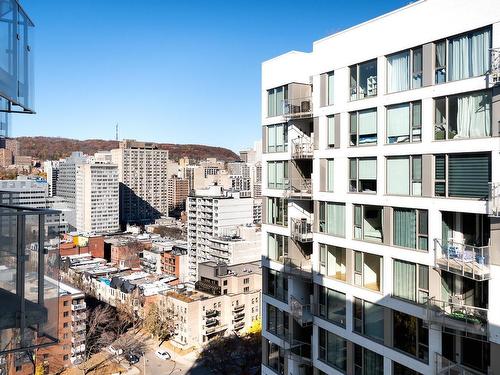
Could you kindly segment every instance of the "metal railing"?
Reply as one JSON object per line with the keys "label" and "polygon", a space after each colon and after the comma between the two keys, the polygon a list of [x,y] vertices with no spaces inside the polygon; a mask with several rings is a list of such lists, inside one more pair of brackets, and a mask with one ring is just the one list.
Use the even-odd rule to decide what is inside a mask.
{"label": "metal railing", "polygon": [[86,304],[85,303],[81,303],[79,304],[71,304],[71,310],[75,311],[78,310],[82,310],[86,308]]}
{"label": "metal railing", "polygon": [[285,180],[284,184],[287,188],[288,192],[287,197],[297,199],[311,199],[312,195],[312,178],[294,178],[292,179]]}
{"label": "metal railing", "polygon": [[500,48],[494,48],[490,49],[490,68],[489,73],[490,77],[490,81],[493,85],[498,84],[500,84]]}
{"label": "metal railing", "polygon": [[490,261],[489,246],[479,246],[468,245],[458,241],[451,239],[444,243],[439,239],[434,239],[435,261],[435,266],[443,270],[469,278],[480,281],[489,279],[490,275]]}
{"label": "metal railing", "polygon": [[307,259],[298,260],[283,256],[279,258],[279,262],[283,263],[283,268],[282,272],[286,275],[293,277],[297,277],[301,278],[310,279],[312,278],[312,264],[311,260]]}
{"label": "metal railing", "polygon": [[234,312],[238,312],[244,309],[245,305],[244,304],[241,304],[234,306],[233,309]]}
{"label": "metal railing", "polygon": [[313,108],[312,103],[312,99],[311,95],[306,97],[287,99],[283,100],[283,116],[291,118],[300,118],[311,117]]}
{"label": "metal railing", "polygon": [[488,208],[488,215],[496,217],[500,217],[500,183],[498,182],[490,182],[489,185],[488,204],[487,202]]}
{"label": "metal railing", "polygon": [[292,239],[302,242],[313,242],[313,224],[310,219],[302,218],[291,218],[291,231]]}
{"label": "metal railing", "polygon": [[302,136],[292,140],[292,151],[291,155],[293,159],[312,159],[314,152],[314,144],[313,140],[309,137],[305,136]]}
{"label": "metal railing", "polygon": [[438,300],[433,297],[426,300],[428,321],[431,323],[455,329],[463,332],[466,334],[487,335],[488,327],[488,309],[466,305],[462,303]]}
{"label": "metal railing", "polygon": [[214,317],[218,315],[218,311],[216,310],[207,310],[206,313],[206,317],[209,318]]}
{"label": "metal railing", "polygon": [[436,371],[436,375],[481,375],[490,374],[491,372],[489,371],[486,373],[476,371],[459,364],[455,363],[444,357],[438,353],[435,353]]}
{"label": "metal railing", "polygon": [[207,328],[205,331],[207,335],[210,334],[227,329],[227,325],[220,325],[215,327]]}
{"label": "metal railing", "polygon": [[292,317],[303,327],[311,325],[313,320],[313,316],[310,304],[304,304],[298,299],[291,295],[290,298],[289,304]]}

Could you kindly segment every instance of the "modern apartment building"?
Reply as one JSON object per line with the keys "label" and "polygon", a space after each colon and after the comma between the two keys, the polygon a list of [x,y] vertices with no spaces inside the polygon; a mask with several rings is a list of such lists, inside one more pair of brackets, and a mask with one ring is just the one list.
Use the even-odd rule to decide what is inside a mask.
{"label": "modern apartment building", "polygon": [[90,233],[111,233],[116,232],[120,229],[119,220],[119,191],[118,168],[117,166],[108,162],[102,162],[94,161],[77,166],[76,171],[76,227],[78,231]]}
{"label": "modern apartment building", "polygon": [[138,142],[134,140],[123,140],[120,144],[118,149],[111,150],[113,164],[118,165],[120,188],[120,222],[125,223],[140,223],[151,222],[163,215],[168,215],[168,191],[167,187],[168,173],[168,151],[159,149],[155,143],[143,142]]}
{"label": "modern apartment building", "polygon": [[240,198],[239,193],[235,192],[226,191],[220,186],[212,186],[207,189],[196,190],[194,195],[188,197],[186,203],[186,209],[188,217],[188,231],[187,236],[188,244],[189,266],[189,277],[192,282],[197,281],[197,268],[199,263],[208,259],[211,249],[208,245],[211,238],[225,236],[235,234],[238,226],[253,223],[253,200],[250,198]]}
{"label": "modern apartment building", "polygon": [[315,42],[310,53],[292,51],[262,63],[263,184],[264,206],[263,243],[263,374],[405,374],[500,374],[500,240],[500,7],[497,0],[422,0]]}
{"label": "modern apartment building", "polygon": [[57,182],[59,171],[59,161],[55,161],[49,160],[43,162],[43,169],[46,175],[46,180],[47,180],[49,196],[53,196],[57,195]]}
{"label": "modern apartment building", "polygon": [[181,349],[200,348],[214,338],[235,333],[239,334],[245,332],[255,320],[260,319],[261,299],[261,289],[262,276],[259,262],[241,264],[230,266],[214,262],[200,263],[199,276],[195,290],[189,290],[180,288],[162,293],[158,302],[160,309],[171,309],[175,315],[175,334],[171,341],[173,345]]}

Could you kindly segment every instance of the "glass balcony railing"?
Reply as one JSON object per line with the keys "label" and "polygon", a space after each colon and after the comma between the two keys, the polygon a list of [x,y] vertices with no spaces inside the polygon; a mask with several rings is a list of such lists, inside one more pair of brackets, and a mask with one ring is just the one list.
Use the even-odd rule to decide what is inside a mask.
{"label": "glass balcony railing", "polygon": [[477,246],[467,245],[461,242],[455,241],[451,239],[444,243],[439,239],[434,239],[435,261],[435,266],[443,270],[469,278],[476,280],[486,280],[490,278],[490,261],[489,246]]}
{"label": "glass balcony railing", "polygon": [[312,117],[312,108],[313,110],[312,101],[312,96],[306,96],[306,97],[287,99],[283,100],[283,116],[291,118],[303,118]]}
{"label": "glass balcony railing", "polygon": [[490,49],[490,69],[489,73],[490,77],[490,80],[493,85],[498,84],[500,84],[500,48],[494,48]]}
{"label": "glass balcony railing", "polygon": [[314,143],[311,137],[303,136],[292,140],[292,151],[291,155],[293,159],[312,159],[314,152]]}
{"label": "glass balcony railing", "polygon": [[313,225],[312,220],[304,218],[296,219],[298,218],[291,218],[291,234],[293,239],[297,241],[306,243],[313,241]]}
{"label": "glass balcony railing", "polygon": [[489,185],[488,204],[487,202],[488,208],[488,214],[491,216],[499,217],[500,215],[500,183],[498,182],[490,182]]}
{"label": "glass balcony railing", "polygon": [[291,314],[294,319],[303,327],[311,325],[313,320],[313,316],[310,304],[304,304],[298,299],[293,296],[290,296],[290,300],[289,302]]}
{"label": "glass balcony railing", "polygon": [[287,188],[288,193],[287,194],[290,199],[303,199],[308,200],[312,198],[312,178],[291,178],[293,179],[288,179],[283,182]]}
{"label": "glass balcony railing", "polygon": [[282,256],[278,259],[283,263],[283,268],[282,272],[287,276],[308,279],[312,278],[312,263],[310,259],[302,259],[300,260]]}
{"label": "glass balcony railing", "polygon": [[34,348],[47,346],[57,343],[58,324],[59,270],[59,232],[46,225],[45,221],[47,215],[59,215],[59,211],[23,208],[14,206],[0,205],[0,302],[0,354],[23,351]]}
{"label": "glass balcony railing", "polygon": [[485,373],[474,370],[462,365],[455,363],[444,357],[438,353],[435,353],[436,357],[436,370],[435,374],[438,375],[485,375]]}

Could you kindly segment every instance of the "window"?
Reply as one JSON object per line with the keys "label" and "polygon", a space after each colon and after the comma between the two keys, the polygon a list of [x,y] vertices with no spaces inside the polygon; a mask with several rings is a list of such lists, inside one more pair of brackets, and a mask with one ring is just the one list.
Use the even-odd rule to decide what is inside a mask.
{"label": "window", "polygon": [[435,83],[437,84],[441,83],[446,82],[446,40],[435,42]]}
{"label": "window", "polygon": [[318,313],[319,316],[343,327],[345,326],[346,310],[346,294],[318,285],[318,293],[319,291],[318,302],[319,306]]}
{"label": "window", "polygon": [[383,258],[380,256],[368,253],[364,253],[359,251],[354,251],[354,284],[375,291],[381,291],[382,267]]}
{"label": "window", "polygon": [[223,286],[227,286],[228,281],[227,280],[223,280]]}
{"label": "window", "polygon": [[319,202],[319,232],[329,234],[336,236],[345,237],[345,204],[328,202]]}
{"label": "window", "polygon": [[384,375],[383,356],[376,353],[359,345],[354,344],[354,375]]}
{"label": "window", "polygon": [[383,227],[382,223],[383,211],[383,207],[375,206],[354,205],[354,238],[367,241],[378,242],[383,242]]}
{"label": "window", "polygon": [[349,158],[349,191],[352,192],[377,193],[377,158]]}
{"label": "window", "polygon": [[422,192],[422,155],[412,155],[414,156],[390,157],[387,158],[386,170],[387,174],[386,189],[386,193],[392,195],[404,195],[421,196]]}
{"label": "window", "polygon": [[423,375],[413,370],[408,368],[396,362],[393,362],[393,375]]}
{"label": "window", "polygon": [[416,102],[405,103],[389,106],[387,108],[387,143],[392,144],[396,143],[417,142],[421,141],[422,122],[421,113],[422,110],[421,105],[421,101],[414,101]]}
{"label": "window", "polygon": [[419,250],[428,250],[428,210],[419,210],[403,208],[393,208],[393,245],[398,246],[416,249],[417,245]]}
{"label": "window", "polygon": [[267,153],[282,152],[286,152],[288,148],[288,128],[287,124],[278,124],[274,125],[266,126],[267,138]]}
{"label": "window", "polygon": [[319,353],[318,358],[326,363],[331,366],[337,369],[342,371],[346,371],[347,359],[347,344],[346,340],[322,328],[319,328]]}
{"label": "window", "polygon": [[332,114],[332,116],[327,116],[327,138],[328,146],[329,148],[334,147],[335,143],[335,118]]}
{"label": "window", "polygon": [[281,272],[270,269],[268,269],[267,276],[267,294],[275,298],[286,302],[288,299],[288,279]]}
{"label": "window", "polygon": [[277,261],[283,261],[283,258],[288,256],[288,237],[281,235],[272,233],[268,233],[268,255],[270,259]]}
{"label": "window", "polygon": [[327,105],[333,105],[334,103],[334,72],[332,71],[327,73]]}
{"label": "window", "polygon": [[272,161],[268,163],[268,189],[286,189],[288,186],[288,161]]}
{"label": "window", "polygon": [[63,306],[69,306],[69,300],[68,302],[67,300],[63,302]]}
{"label": "window", "polygon": [[434,191],[435,196],[473,198],[484,198],[488,196],[488,184],[491,177],[491,164],[490,155],[486,153],[472,154],[472,153],[467,154],[434,155],[435,184]]}
{"label": "window", "polygon": [[429,354],[428,329],[424,327],[423,321],[416,317],[394,310],[393,311],[393,343],[394,347],[408,354],[428,362]]}
{"label": "window", "polygon": [[284,111],[284,102],[288,97],[288,86],[282,86],[267,91],[268,93],[268,117],[271,117],[283,115]]}
{"label": "window", "polygon": [[367,62],[350,66],[350,96],[351,100],[354,100],[377,95],[377,60],[375,59]]}
{"label": "window", "polygon": [[269,197],[267,199],[267,224],[270,224],[286,226],[288,225],[288,200],[283,198]]}
{"label": "window", "polygon": [[63,356],[63,360],[66,361],[69,359],[69,354],[68,356],[67,354]]}
{"label": "window", "polygon": [[68,317],[69,316],[69,312],[68,311],[64,311],[66,312],[63,312],[63,317]]}
{"label": "window", "polygon": [[346,282],[346,249],[344,248],[324,244],[320,244],[320,273],[326,276],[335,278]]}
{"label": "window", "polygon": [[393,273],[394,281],[393,286],[394,284],[393,296],[405,299],[413,302],[422,303],[420,304],[426,303],[429,296],[429,270],[428,266],[412,263],[394,259],[393,266],[394,268]]}
{"label": "window", "polygon": [[435,111],[435,140],[456,139],[464,139],[488,137],[492,136],[491,127],[491,114],[492,100],[490,91],[481,91],[471,93],[438,98],[434,99]]}
{"label": "window", "polygon": [[289,314],[285,311],[283,311],[272,305],[267,304],[267,330],[271,333],[281,338],[289,339]]}
{"label": "window", "polygon": [[270,341],[266,340],[267,354],[267,366],[269,367],[279,374],[284,374],[284,360],[285,362],[284,350],[275,344]]}
{"label": "window", "polygon": [[402,91],[412,88],[418,88],[422,86],[422,48],[420,47],[415,48],[387,56],[387,92],[390,93]]}
{"label": "window", "polygon": [[383,343],[384,341],[384,307],[380,305],[374,304],[355,297],[353,304],[353,331],[368,337],[378,342]]}
{"label": "window", "polygon": [[350,146],[373,145],[377,144],[377,108],[353,112],[350,113]]}
{"label": "window", "polygon": [[331,192],[335,191],[334,190],[334,160],[332,159],[327,159],[326,162],[327,167],[326,170],[327,179],[326,180],[326,191]]}
{"label": "window", "polygon": [[244,287],[243,291],[244,293],[248,293],[249,291],[249,287]]}

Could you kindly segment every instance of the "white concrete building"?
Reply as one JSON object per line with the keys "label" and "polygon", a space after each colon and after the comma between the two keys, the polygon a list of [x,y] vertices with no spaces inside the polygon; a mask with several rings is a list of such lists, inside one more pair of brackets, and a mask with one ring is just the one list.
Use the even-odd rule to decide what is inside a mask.
{"label": "white concrete building", "polygon": [[422,0],[315,42],[310,53],[292,51],[262,63],[263,184],[264,206],[263,240],[263,374],[427,374],[500,374],[500,300],[497,293],[500,287],[500,132],[500,4],[495,0]]}
{"label": "white concrete building", "polygon": [[102,162],[95,161],[76,166],[76,227],[78,231],[90,233],[111,233],[116,232],[120,229],[119,222],[119,191],[118,170],[117,166],[108,162]]}
{"label": "white concrete building", "polygon": [[159,149],[155,143],[145,142],[138,142],[131,139],[120,142],[120,148],[111,150],[113,164],[118,165],[120,188],[120,221],[124,223],[139,223],[152,222],[163,215],[168,215],[168,193],[167,189],[168,171],[168,151]]}
{"label": "white concrete building", "polygon": [[57,195],[57,182],[59,171],[59,161],[48,160],[43,162],[43,169],[46,174],[46,178],[48,186],[48,190],[49,196],[53,196]]}
{"label": "white concrete building", "polygon": [[[212,186],[207,189],[196,190],[194,195],[187,198],[186,205],[186,209],[188,217],[188,229],[187,238],[188,242],[189,270],[190,280],[194,282],[197,278],[197,267],[200,262],[199,258],[202,253],[206,254],[211,252],[208,246],[208,240],[213,237],[219,237],[223,236],[234,235],[238,226],[245,225],[253,223],[253,199],[249,198],[240,198],[239,193],[226,191],[220,186]],[[205,255],[202,259],[206,259]]]}

